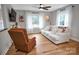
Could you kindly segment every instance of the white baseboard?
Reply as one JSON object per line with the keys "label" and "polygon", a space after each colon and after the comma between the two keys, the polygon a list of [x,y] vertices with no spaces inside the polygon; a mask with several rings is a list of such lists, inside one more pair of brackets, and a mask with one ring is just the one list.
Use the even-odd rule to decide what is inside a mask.
{"label": "white baseboard", "polygon": [[75,37],[71,37],[71,41],[72,40],[79,42],[79,39]]}

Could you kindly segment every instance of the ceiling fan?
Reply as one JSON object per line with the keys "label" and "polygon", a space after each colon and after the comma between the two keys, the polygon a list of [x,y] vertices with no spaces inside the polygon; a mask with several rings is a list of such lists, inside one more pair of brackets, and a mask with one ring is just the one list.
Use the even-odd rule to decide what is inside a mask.
{"label": "ceiling fan", "polygon": [[[47,6],[43,4],[39,4],[39,7],[36,7],[37,8],[41,10],[49,10],[49,8],[51,8],[51,6]],[[35,6],[34,6],[35,7]]]}

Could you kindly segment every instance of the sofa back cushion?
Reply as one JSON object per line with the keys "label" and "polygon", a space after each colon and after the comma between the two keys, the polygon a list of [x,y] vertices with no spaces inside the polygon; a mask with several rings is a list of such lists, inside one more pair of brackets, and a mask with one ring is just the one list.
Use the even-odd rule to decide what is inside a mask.
{"label": "sofa back cushion", "polygon": [[55,26],[51,25],[49,26],[48,26],[43,30],[48,31],[52,31],[54,33],[61,32],[59,33],[70,32],[71,29],[68,27],[61,27],[54,25]]}
{"label": "sofa back cushion", "polygon": [[58,32],[70,32],[70,28],[68,27],[58,27]]}

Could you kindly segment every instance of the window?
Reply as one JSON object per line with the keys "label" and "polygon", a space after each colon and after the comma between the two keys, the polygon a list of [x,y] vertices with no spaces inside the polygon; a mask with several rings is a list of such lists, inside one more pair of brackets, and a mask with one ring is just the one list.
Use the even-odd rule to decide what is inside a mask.
{"label": "window", "polygon": [[27,17],[27,28],[32,29],[34,27],[39,27],[39,15],[33,14],[28,14]]}
{"label": "window", "polygon": [[32,16],[32,23],[35,24],[39,24],[39,16]]}
{"label": "window", "polygon": [[65,15],[61,15],[60,18],[60,23],[59,21],[60,25],[64,25]]}
{"label": "window", "polygon": [[57,26],[68,26],[69,24],[68,25],[69,21],[69,14],[68,10],[64,10],[62,11],[58,11],[57,14]]}
{"label": "window", "polygon": [[43,16],[45,15],[41,14],[34,14],[28,13],[26,16],[26,28],[31,29],[35,27],[37,27],[41,29],[44,27],[44,23]]}
{"label": "window", "polygon": [[32,21],[33,27],[38,27],[39,25],[39,16],[37,15],[33,15],[32,17]]}
{"label": "window", "polygon": [[1,11],[0,9],[0,30],[3,30],[4,28],[2,16]]}

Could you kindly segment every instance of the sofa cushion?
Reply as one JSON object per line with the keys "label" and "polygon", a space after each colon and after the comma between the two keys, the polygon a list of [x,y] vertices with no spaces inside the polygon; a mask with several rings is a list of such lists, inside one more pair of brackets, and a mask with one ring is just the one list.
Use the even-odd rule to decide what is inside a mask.
{"label": "sofa cushion", "polygon": [[54,26],[51,28],[52,33],[56,33],[58,29],[58,27]]}

